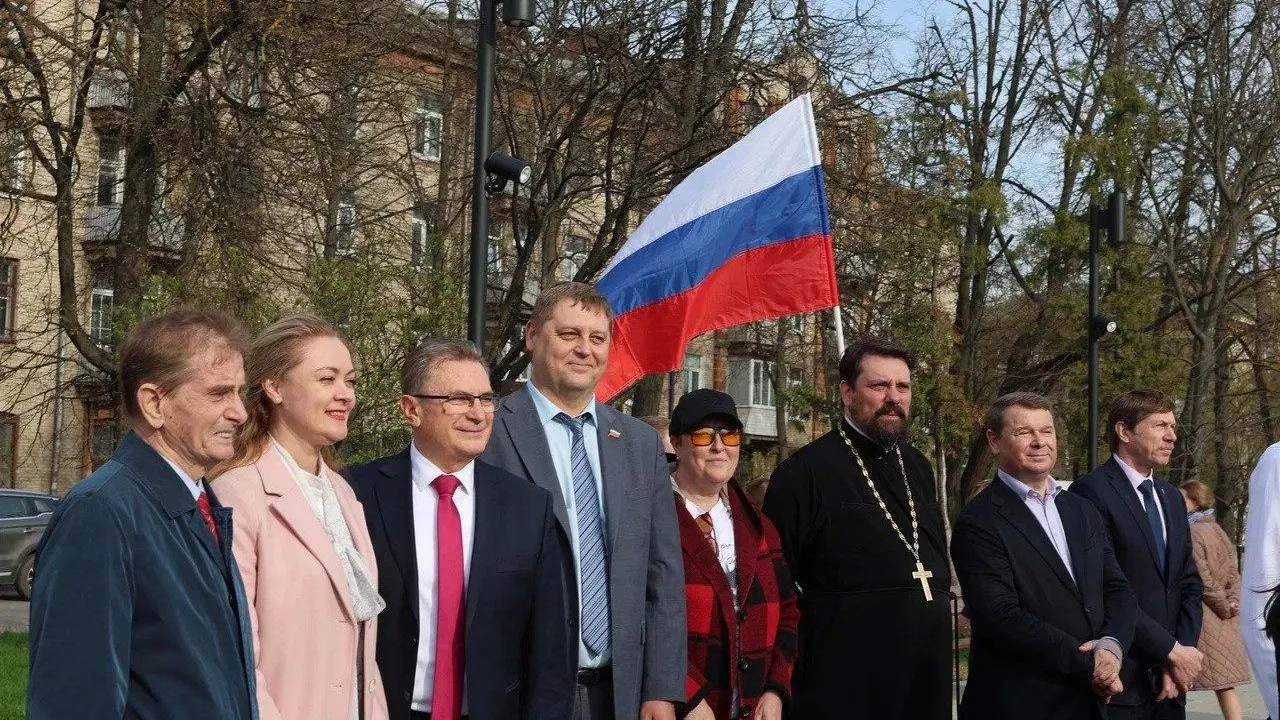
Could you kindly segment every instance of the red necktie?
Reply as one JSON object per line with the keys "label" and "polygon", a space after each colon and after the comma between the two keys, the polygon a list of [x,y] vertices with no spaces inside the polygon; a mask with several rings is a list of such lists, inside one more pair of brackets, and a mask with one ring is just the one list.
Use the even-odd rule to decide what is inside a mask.
{"label": "red necktie", "polygon": [[463,610],[464,586],[462,534],[460,517],[452,496],[459,486],[458,478],[446,474],[438,477],[432,484],[439,496],[437,511],[437,564],[438,582],[435,663],[431,716],[433,720],[459,720],[461,714],[464,668],[464,621]]}
{"label": "red necktie", "polygon": [[203,518],[213,535],[216,544],[220,541],[215,521],[212,513],[211,506],[206,492],[202,491],[197,500],[197,504],[202,514]]}

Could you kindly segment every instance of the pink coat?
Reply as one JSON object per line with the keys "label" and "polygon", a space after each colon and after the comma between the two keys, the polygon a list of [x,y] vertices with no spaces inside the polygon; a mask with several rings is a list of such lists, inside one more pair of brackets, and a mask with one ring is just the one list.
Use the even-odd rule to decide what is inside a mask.
{"label": "pink coat", "polygon": [[[211,483],[217,495],[234,513],[234,554],[240,568],[251,613],[261,720],[348,720],[351,705],[358,635],[346,578],[328,536],[278,453],[270,447],[256,463],[226,472]],[[326,468],[325,472],[334,489],[355,546],[366,561],[376,586],[376,564],[363,510],[346,481]],[[364,720],[386,720],[388,713],[381,681],[375,662],[376,618],[364,623]]]}

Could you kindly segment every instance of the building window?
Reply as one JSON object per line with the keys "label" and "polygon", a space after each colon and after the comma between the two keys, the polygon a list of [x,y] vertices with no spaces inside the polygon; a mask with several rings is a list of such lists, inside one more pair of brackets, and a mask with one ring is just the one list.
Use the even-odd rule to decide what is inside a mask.
{"label": "building window", "polygon": [[789,365],[786,369],[786,387],[789,392],[786,417],[789,422],[802,422],[808,418],[809,410],[799,407],[800,391],[804,386],[806,378],[803,368]]}
{"label": "building window", "polygon": [[0,258],[0,341],[13,340],[15,319],[17,271],[18,267],[17,261],[12,259]]}
{"label": "building window", "polygon": [[585,262],[589,251],[589,241],[587,237],[573,234],[566,234],[564,244],[564,256],[561,262],[559,277],[563,280],[574,280]]}
{"label": "building window", "polygon": [[115,415],[111,407],[93,404],[86,404],[87,426],[87,436],[85,440],[83,473],[87,475],[100,467],[109,459],[116,449],[117,440]]}
{"label": "building window", "polygon": [[339,256],[349,256],[353,254],[357,220],[357,206],[354,196],[348,195],[339,200],[334,231],[335,254]]}
{"label": "building window", "polygon": [[752,96],[743,101],[742,106],[742,114],[744,126],[744,131],[748,132],[761,122],[765,116],[765,111],[763,106],[758,98]]}
{"label": "building window", "polygon": [[703,373],[703,361],[702,356],[689,354],[685,358],[683,368],[685,372],[685,387],[684,392],[688,392],[705,387]]}
{"label": "building window", "polygon": [[774,363],[752,358],[750,362],[750,404],[755,406],[774,407]]}
{"label": "building window", "polygon": [[18,432],[18,419],[16,415],[5,413],[0,413],[0,487],[14,487],[16,475],[16,455]]}
{"label": "building window", "polygon": [[123,185],[124,149],[117,139],[104,136],[99,137],[99,158],[96,199],[99,206],[112,206],[122,204]]}
{"label": "building window", "polygon": [[24,136],[20,131],[11,130],[0,133],[0,191],[15,193],[21,191],[25,183],[27,164],[27,150]]}
{"label": "building window", "polygon": [[489,235],[487,245],[487,272],[491,275],[500,275],[502,271],[502,242],[499,236]]}
{"label": "building window", "polygon": [[420,203],[414,208],[411,223],[411,262],[415,267],[423,264],[430,254],[431,236],[434,229],[435,206],[430,203]]}
{"label": "building window", "polygon": [[113,345],[112,317],[114,306],[114,291],[110,278],[101,272],[95,280],[91,293],[89,332],[92,339],[101,347],[108,348]]}
{"label": "building window", "polygon": [[441,155],[443,117],[432,98],[424,95],[418,98],[418,103],[415,115],[415,140],[414,153],[425,160],[439,160]]}

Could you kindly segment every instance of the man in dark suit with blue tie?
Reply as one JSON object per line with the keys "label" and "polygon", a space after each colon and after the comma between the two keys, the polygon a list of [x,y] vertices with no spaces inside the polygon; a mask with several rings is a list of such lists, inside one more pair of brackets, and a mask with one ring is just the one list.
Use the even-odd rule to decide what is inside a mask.
{"label": "man in dark suit with blue tie", "polygon": [[1111,720],[1180,720],[1185,717],[1185,694],[1200,671],[1202,655],[1195,648],[1201,629],[1203,587],[1195,564],[1183,498],[1173,485],[1153,476],[1154,469],[1168,465],[1177,435],[1172,399],[1158,390],[1134,390],[1114,398],[1108,416],[1108,437],[1112,458],[1072,484],[1071,491],[1092,501],[1105,520],[1118,561],[1137,596],[1140,611],[1133,646],[1120,674],[1126,690],[1111,700]]}
{"label": "man in dark suit with blue tie", "polygon": [[402,453],[352,468],[349,476],[364,509],[378,565],[379,591],[387,606],[378,619],[376,656],[391,720],[562,720],[572,713],[572,671],[569,660],[570,640],[563,623],[565,596],[550,493],[478,459],[488,440],[497,403],[482,356],[471,343],[460,340],[424,340],[403,363],[401,409],[413,429],[413,443]]}
{"label": "man in dark suit with blue tie", "polygon": [[608,363],[613,314],[606,300],[594,287],[581,283],[561,283],[545,289],[536,301],[526,331],[526,345],[532,357],[532,379],[502,402],[484,459],[548,490],[553,495],[569,601],[564,619],[576,641],[573,653],[578,668],[574,720],[674,720],[674,702],[684,702],[687,653],[682,550],[671,492],[670,472],[660,440],[652,428],[594,398],[595,388]]}

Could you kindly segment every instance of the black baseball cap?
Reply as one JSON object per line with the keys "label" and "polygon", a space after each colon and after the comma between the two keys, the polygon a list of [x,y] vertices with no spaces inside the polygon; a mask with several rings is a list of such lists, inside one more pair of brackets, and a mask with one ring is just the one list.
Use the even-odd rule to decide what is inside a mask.
{"label": "black baseball cap", "polygon": [[715,415],[723,416],[732,421],[739,429],[743,427],[736,410],[736,403],[730,395],[708,388],[702,388],[687,393],[680,398],[671,415],[669,433],[674,436],[688,433],[709,417]]}

